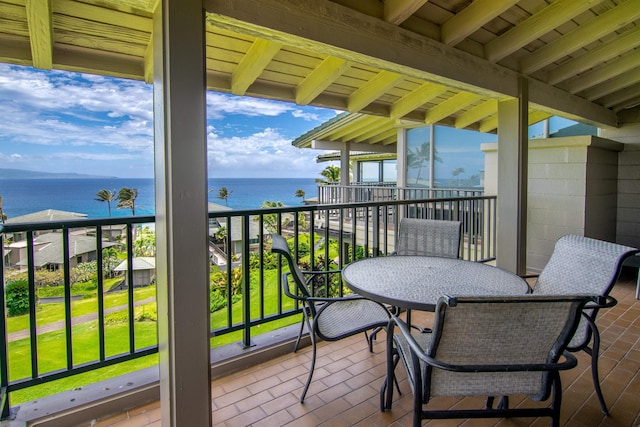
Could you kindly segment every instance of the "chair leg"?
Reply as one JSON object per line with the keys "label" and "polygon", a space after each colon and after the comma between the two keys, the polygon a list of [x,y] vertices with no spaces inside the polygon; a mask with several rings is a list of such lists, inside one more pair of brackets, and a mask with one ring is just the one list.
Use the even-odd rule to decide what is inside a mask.
{"label": "chair leg", "polygon": [[585,347],[584,351],[589,354],[591,358],[592,372],[592,377],[596,394],[601,407],[602,411],[604,415],[608,416],[609,414],[602,392],[599,379],[598,364],[599,351],[600,343],[600,336],[597,328],[594,323],[592,328],[593,336],[593,348]]}
{"label": "chair leg", "polygon": [[297,352],[300,343],[304,328],[305,320],[304,320],[301,322],[300,329],[297,339],[295,343],[293,353]]}
{"label": "chair leg", "polygon": [[300,403],[304,403],[304,400],[312,379],[315,367],[316,359],[316,351],[317,353],[315,338],[313,333],[310,333],[312,344],[312,356],[311,365],[309,370],[309,374],[304,388],[300,398]]}

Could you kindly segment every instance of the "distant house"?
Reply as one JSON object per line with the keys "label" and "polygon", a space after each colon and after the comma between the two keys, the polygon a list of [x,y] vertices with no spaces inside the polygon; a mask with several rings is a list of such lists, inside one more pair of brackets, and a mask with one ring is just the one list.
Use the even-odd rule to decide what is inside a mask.
{"label": "distant house", "polygon": [[[36,222],[42,222],[65,221],[77,219],[86,219],[87,214],[49,209],[40,211],[20,216],[9,218],[5,220],[5,224],[29,223]],[[15,242],[26,240],[26,232],[14,233],[12,240]],[[49,233],[55,230],[38,231],[34,231],[34,237],[43,234]]]}
{"label": "distant house", "polygon": [[[39,269],[44,268],[51,270],[56,270],[62,268],[64,264],[63,251],[63,242],[62,233],[56,232],[49,233],[40,235],[34,238],[34,266]],[[96,260],[97,256],[96,245],[96,238],[84,235],[69,234],[69,266],[72,268],[81,263]],[[7,249],[10,249],[9,258],[9,266],[17,266],[22,270],[27,268],[27,244],[24,240],[9,244]],[[105,248],[116,245],[115,243],[105,242],[101,245]]]}
{"label": "distant house", "polygon": [[[135,257],[132,259],[133,267],[133,279],[134,287],[140,287],[147,286],[152,283],[155,278],[155,257]],[[128,285],[128,274],[126,274],[128,270],[127,260],[124,260],[113,270],[117,272],[125,272],[125,286],[126,288]]]}

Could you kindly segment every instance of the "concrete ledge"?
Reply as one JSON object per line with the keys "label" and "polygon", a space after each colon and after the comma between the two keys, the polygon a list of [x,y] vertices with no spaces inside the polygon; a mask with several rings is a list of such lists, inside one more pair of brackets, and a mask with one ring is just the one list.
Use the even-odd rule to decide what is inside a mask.
{"label": "concrete ledge", "polygon": [[[151,367],[123,376],[91,384],[22,404],[14,408],[15,419],[1,422],[0,427],[23,427],[27,426],[50,427],[66,427],[99,420],[160,400],[159,375],[157,367]],[[252,346],[245,349],[237,342],[211,351],[211,376],[213,380],[292,352],[300,326],[297,324],[255,337]],[[310,338],[306,333],[301,341],[301,346],[310,345]]]}

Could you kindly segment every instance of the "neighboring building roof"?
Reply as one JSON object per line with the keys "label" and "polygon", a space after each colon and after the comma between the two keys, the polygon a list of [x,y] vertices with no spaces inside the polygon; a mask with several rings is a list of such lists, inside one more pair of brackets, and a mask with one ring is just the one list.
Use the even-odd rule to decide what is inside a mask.
{"label": "neighboring building roof", "polygon": [[7,219],[4,223],[22,223],[33,222],[56,221],[62,221],[76,219],[83,219],[87,217],[87,214],[56,210],[51,209],[41,211],[28,214]]}
{"label": "neighboring building roof", "polygon": [[[155,257],[135,257],[132,259],[133,267],[133,271],[142,270],[151,270],[155,269]],[[128,271],[127,261],[123,260],[113,271]]]}
{"label": "neighboring building roof", "polygon": [[233,209],[227,206],[226,206],[211,202],[208,202],[208,210],[209,212],[214,211],[228,211],[233,210]]}
{"label": "neighboring building roof", "polygon": [[[34,245],[44,245],[34,251],[34,263],[36,267],[41,267],[48,264],[63,264],[63,250],[62,233],[47,233],[34,238]],[[77,235],[69,234],[69,258],[96,251],[96,238],[84,235]],[[117,245],[116,243],[104,241],[102,245],[105,248]],[[25,259],[18,262],[17,265],[27,265],[27,260]]]}

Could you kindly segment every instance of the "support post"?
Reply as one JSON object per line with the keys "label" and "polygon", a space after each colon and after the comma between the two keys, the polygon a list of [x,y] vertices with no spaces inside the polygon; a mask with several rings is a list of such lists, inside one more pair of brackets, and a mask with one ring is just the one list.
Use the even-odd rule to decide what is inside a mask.
{"label": "support post", "polygon": [[526,79],[519,78],[519,94],[518,98],[501,101],[498,105],[498,187],[497,212],[498,225],[497,236],[497,266],[518,274],[526,274],[526,233],[527,211],[528,127],[528,83]]}
{"label": "support post", "polygon": [[205,50],[203,6],[201,0],[161,0],[154,15],[154,29],[153,44],[155,172],[158,326],[162,426],[210,426],[212,419],[210,366],[208,286],[209,268],[207,238],[207,183]]}

